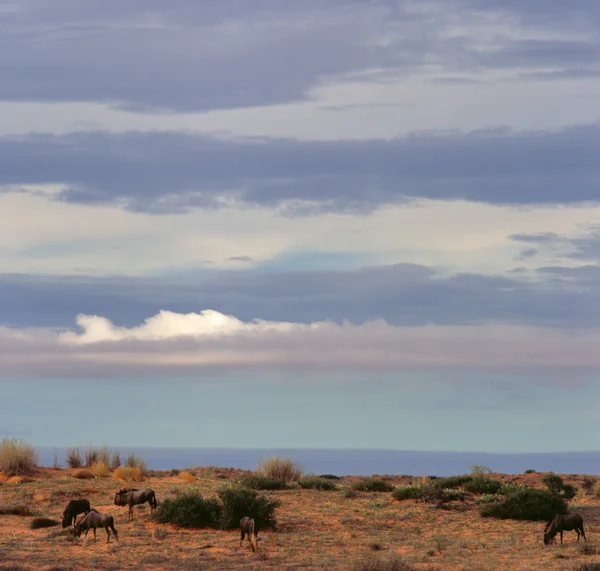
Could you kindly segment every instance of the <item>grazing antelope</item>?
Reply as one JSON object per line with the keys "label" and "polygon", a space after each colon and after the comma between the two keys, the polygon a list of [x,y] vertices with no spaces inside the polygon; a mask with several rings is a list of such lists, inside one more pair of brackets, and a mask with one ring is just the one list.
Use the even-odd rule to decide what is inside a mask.
{"label": "grazing antelope", "polygon": [[93,509],[88,512],[88,513],[79,523],[74,525],[74,533],[75,537],[79,537],[84,530],[85,532],[85,538],[87,543],[87,536],[90,529],[93,529],[94,533],[94,540],[96,540],[96,528],[104,528],[107,533],[107,543],[109,543],[110,536],[110,532],[112,532],[118,542],[118,534],[114,526],[114,521],[113,516],[106,514],[102,514]]}
{"label": "grazing antelope", "polygon": [[114,504],[120,506],[129,506],[128,521],[133,520],[133,507],[147,502],[150,506],[151,513],[155,510],[158,504],[156,498],[154,490],[147,488],[143,490],[134,489],[123,489],[116,492]]}
{"label": "grazing antelope", "polygon": [[560,514],[555,515],[551,521],[547,523],[544,532],[544,544],[547,545],[554,542],[556,534],[560,532],[561,544],[563,543],[563,531],[570,531],[575,530],[577,533],[577,540],[578,542],[581,534],[586,542],[587,541],[583,525],[583,517],[578,513],[574,513],[566,515]]}
{"label": "grazing antelope", "polygon": [[240,546],[242,546],[242,543],[245,536],[247,536],[249,542],[251,543],[252,551],[257,551],[257,542],[258,528],[255,524],[255,520],[249,517],[245,516],[240,520],[241,537],[240,538]]}
{"label": "grazing antelope", "polygon": [[77,515],[82,514],[87,514],[91,510],[90,503],[87,499],[80,499],[76,500],[72,500],[69,502],[62,515],[62,527],[65,528],[72,524],[76,524]]}

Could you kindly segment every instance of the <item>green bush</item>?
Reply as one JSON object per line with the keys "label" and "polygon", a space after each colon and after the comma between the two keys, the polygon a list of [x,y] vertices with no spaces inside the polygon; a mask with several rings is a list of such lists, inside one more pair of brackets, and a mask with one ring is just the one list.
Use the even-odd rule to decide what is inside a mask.
{"label": "green bush", "polygon": [[281,506],[281,501],[277,499],[270,499],[263,495],[259,495],[256,491],[241,487],[228,485],[221,488],[218,492],[219,497],[223,505],[219,525],[221,529],[234,529],[239,527],[239,523],[242,517],[248,516],[254,519],[258,529],[271,528],[276,529],[276,520],[274,515],[275,509]]}
{"label": "green bush", "polygon": [[528,489],[510,492],[502,502],[487,505],[479,510],[482,517],[493,517],[501,519],[509,519],[539,521],[550,521],[557,514],[562,514],[567,513],[567,507],[565,501],[560,497],[552,494],[548,491],[530,488]]}
{"label": "green bush", "polygon": [[464,487],[467,491],[478,494],[495,494],[499,492],[502,485],[499,481],[487,478],[479,477],[475,477],[470,481],[465,483]]}
{"label": "green bush", "polygon": [[436,479],[435,484],[441,487],[442,489],[447,488],[456,488],[459,486],[464,485],[473,480],[473,475],[458,475],[444,478],[440,478]]}
{"label": "green bush", "polygon": [[358,491],[367,492],[389,492],[393,490],[394,486],[388,482],[377,478],[362,478],[362,479],[352,484],[352,488]]}
{"label": "green bush", "polygon": [[421,488],[416,486],[401,485],[396,487],[392,493],[393,498],[399,501],[410,499],[420,499],[422,495]]}
{"label": "green bush", "polygon": [[170,523],[179,527],[194,528],[205,528],[207,527],[218,528],[222,513],[222,505],[217,499],[206,499],[196,492],[183,493],[172,499],[165,499],[159,506],[151,517],[156,521],[160,523]]}
{"label": "green bush", "polygon": [[321,478],[331,480],[338,480],[342,479],[338,476],[331,474],[322,474],[318,476]]}
{"label": "green bush", "polygon": [[577,489],[571,484],[565,484],[561,477],[552,473],[544,475],[541,480],[548,488],[551,494],[561,497],[567,500],[574,498],[577,493]]}
{"label": "green bush", "polygon": [[246,487],[257,490],[282,490],[287,488],[286,482],[280,479],[274,478],[268,476],[250,475],[252,476],[247,476],[241,479],[241,484]]}
{"label": "green bush", "polygon": [[299,486],[304,489],[312,489],[322,491],[333,491],[337,489],[336,485],[333,481],[326,479],[322,477],[309,477],[301,479],[297,482]]}
{"label": "green bush", "polygon": [[9,476],[34,475],[37,468],[37,454],[32,446],[18,439],[3,438],[0,444],[0,471]]}

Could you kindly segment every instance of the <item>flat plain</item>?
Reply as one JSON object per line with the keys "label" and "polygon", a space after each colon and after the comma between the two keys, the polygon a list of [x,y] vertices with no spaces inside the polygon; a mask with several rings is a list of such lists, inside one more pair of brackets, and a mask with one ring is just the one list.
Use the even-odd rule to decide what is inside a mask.
{"label": "flat plain", "polygon": [[[576,532],[565,532],[563,545],[544,546],[542,538],[544,523],[483,518],[474,497],[440,506],[414,500],[396,501],[389,492],[369,492],[347,493],[356,477],[336,479],[337,489],[333,491],[316,491],[293,486],[288,490],[259,492],[282,501],[276,511],[277,531],[271,535],[263,530],[256,554],[248,544],[239,545],[239,532],[208,529],[181,529],[151,521],[148,504],[136,507],[133,522],[127,522],[127,508],[113,505],[116,489],[131,485],[110,476],[83,480],[74,478],[74,470],[43,468],[33,477],[0,477],[0,505],[26,505],[30,515],[0,515],[0,571],[42,570],[47,571],[91,569],[98,571],[114,571],[130,569],[175,570],[253,570],[272,569],[292,571],[309,569],[374,571],[421,570],[574,570],[600,562],[600,499],[581,490],[582,475],[562,475],[565,481],[579,487],[578,495],[570,502],[570,509],[579,511],[584,517],[588,543],[576,542]],[[152,487],[156,492],[159,503],[180,493],[195,490],[208,497],[215,495],[219,486],[234,482],[250,472],[224,468],[204,467],[189,470],[194,478],[173,472],[151,472],[135,487]],[[87,497],[94,509],[114,516],[119,541],[106,544],[106,533],[101,529],[95,542],[91,532],[87,542],[59,526],[31,530],[33,516],[45,516],[59,521],[63,510],[70,498]],[[541,473],[516,475],[492,474],[494,479],[540,487]],[[379,476],[395,485],[409,484],[420,479],[407,476]]]}

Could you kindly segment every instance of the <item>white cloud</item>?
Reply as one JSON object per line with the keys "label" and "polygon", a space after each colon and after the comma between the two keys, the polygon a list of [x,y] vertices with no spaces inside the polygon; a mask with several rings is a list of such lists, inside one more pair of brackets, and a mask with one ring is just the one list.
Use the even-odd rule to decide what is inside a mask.
{"label": "white cloud", "polygon": [[162,311],[137,327],[123,328],[100,316],[79,316],[77,321],[82,332],[0,328],[3,349],[0,364],[0,376],[41,374],[51,376],[68,374],[91,377],[100,370],[103,374],[198,371],[207,367],[225,369],[244,367],[278,367],[282,368],[392,370],[447,368],[479,368],[507,370],[518,368],[600,368],[600,355],[596,349],[600,340],[600,330],[555,330],[525,326],[501,325],[397,327],[380,320],[358,324],[345,323],[340,325],[326,321],[309,324],[260,321],[245,322],[212,310],[206,310],[200,313],[183,315]]}

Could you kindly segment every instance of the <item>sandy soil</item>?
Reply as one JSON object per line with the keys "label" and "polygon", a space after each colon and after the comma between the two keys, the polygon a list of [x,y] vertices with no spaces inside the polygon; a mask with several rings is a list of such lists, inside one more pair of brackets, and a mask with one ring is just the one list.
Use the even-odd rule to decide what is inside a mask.
{"label": "sandy soil", "polygon": [[[338,482],[339,491],[323,492],[297,489],[263,493],[281,499],[283,506],[276,511],[279,527],[273,547],[265,533],[256,554],[246,545],[239,547],[239,532],[231,531],[177,529],[149,521],[149,506],[137,507],[133,522],[127,523],[127,509],[113,505],[114,492],[126,484],[111,477],[86,480],[75,479],[70,470],[43,469],[34,479],[0,478],[0,505],[23,504],[30,508],[32,516],[0,515],[0,570],[77,570],[114,571],[131,569],[174,570],[276,569],[281,570],[352,570],[360,562],[387,558],[393,554],[399,555],[416,570],[573,570],[585,563],[600,562],[600,544],[596,541],[600,531],[600,499],[579,495],[570,504],[583,514],[588,536],[587,554],[577,542],[575,532],[565,532],[564,545],[544,546],[542,540],[543,523],[507,521],[481,518],[474,502],[450,504],[450,509],[441,509],[422,502],[394,500],[390,493],[360,493],[354,498],[345,497],[345,491],[355,478],[344,478]],[[107,543],[105,531],[99,531],[97,542],[90,533],[86,544],[82,538],[75,539],[59,526],[30,530],[33,515],[59,519],[69,499],[85,496],[98,511],[113,514],[120,541]],[[141,485],[153,488],[160,502],[182,490],[195,489],[207,495],[214,495],[218,486],[243,474],[239,471],[209,468],[195,471],[196,480],[186,483],[181,476],[158,472],[150,474]],[[540,474],[513,476],[495,474],[496,479],[540,486]],[[410,483],[410,477],[389,477],[394,484]],[[566,482],[579,484],[581,477],[563,476]]]}

